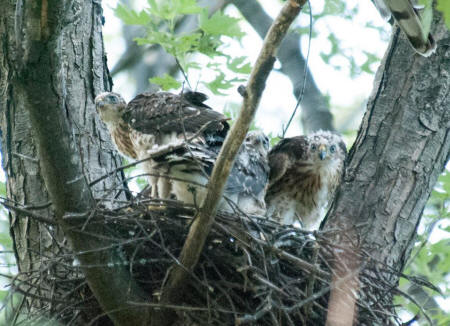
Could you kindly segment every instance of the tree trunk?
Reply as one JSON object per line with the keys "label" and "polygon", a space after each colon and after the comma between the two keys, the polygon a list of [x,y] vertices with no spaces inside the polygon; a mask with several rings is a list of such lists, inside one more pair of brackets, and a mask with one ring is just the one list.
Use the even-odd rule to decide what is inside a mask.
{"label": "tree trunk", "polygon": [[[75,259],[68,249],[68,243],[80,253],[77,257],[89,284],[95,293],[109,296],[106,305],[100,299],[100,303],[107,311],[113,309],[123,297],[128,285],[117,293],[107,293],[126,280],[115,280],[113,272],[118,271],[105,265],[112,257],[105,251],[86,253],[86,250],[101,248],[101,241],[76,230],[63,220],[63,215],[69,213],[83,213],[95,203],[86,184],[118,167],[121,162],[113,147],[108,134],[96,115],[93,100],[96,95],[112,86],[106,67],[101,30],[102,10],[100,1],[50,1],[46,0],[30,2],[2,0],[0,18],[1,43],[0,54],[1,120],[3,156],[3,166],[8,176],[7,184],[8,198],[26,211],[10,213],[11,229],[20,274],[18,290],[29,292],[28,303],[36,313],[40,309],[50,316],[63,322],[71,321],[82,324],[99,315],[99,311],[78,310],[73,307],[96,299],[82,285],[84,281],[79,267],[74,267]],[[116,195],[124,197],[121,177],[114,175],[93,187],[96,197]],[[54,216],[54,225],[46,225],[36,221],[35,215]],[[136,317],[129,316],[129,322],[135,325],[145,314]],[[65,276],[72,281],[55,282]],[[39,278],[29,278],[39,270]],[[119,190],[114,193],[108,193],[112,187]],[[98,306],[87,304],[85,308]]]}
{"label": "tree trunk", "polygon": [[[396,289],[398,282],[398,276],[410,255],[416,237],[416,233],[425,205],[438,178],[449,159],[450,151],[450,99],[449,95],[450,83],[450,32],[446,27],[441,15],[435,12],[435,28],[433,33],[438,45],[436,53],[427,58],[416,55],[401,32],[397,29],[376,76],[374,89],[368,104],[356,141],[350,152],[344,178],[324,226],[325,230],[338,229],[354,229],[351,240],[357,243],[358,251],[368,253],[373,260],[367,267],[375,271],[388,270],[393,272],[377,273],[379,284],[387,288]],[[370,286],[362,288],[366,297],[371,298]],[[387,325],[387,319],[380,324]]]}

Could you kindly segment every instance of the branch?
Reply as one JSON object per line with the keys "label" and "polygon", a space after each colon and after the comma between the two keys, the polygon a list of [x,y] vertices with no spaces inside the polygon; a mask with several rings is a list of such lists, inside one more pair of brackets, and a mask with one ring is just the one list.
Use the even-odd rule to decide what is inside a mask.
{"label": "branch", "polygon": [[[239,114],[228,135],[216,161],[208,186],[208,193],[198,215],[194,221],[191,227],[181,252],[179,260],[184,268],[176,264],[169,276],[167,284],[163,290],[161,304],[177,303],[183,297],[184,287],[189,276],[188,271],[193,271],[198,261],[207,237],[214,221],[215,214],[236,155],[244,139],[256,112],[262,94],[265,87],[265,83],[275,61],[275,53],[293,20],[297,17],[306,0],[291,0],[286,2],[270,29],[264,41],[263,46],[251,73],[244,95],[244,101]],[[170,310],[164,309],[156,312],[152,318],[152,325],[169,325],[177,316]]]}
{"label": "branch", "polygon": [[19,217],[23,216],[21,214],[24,216],[32,218],[38,222],[50,225],[56,225],[55,221],[51,219],[44,216],[39,216],[41,215],[36,214],[31,211],[24,208],[21,208],[17,206],[8,204],[5,202],[3,198],[0,198],[0,199],[4,201],[0,201],[0,205],[1,205],[10,210],[17,212]]}
{"label": "branch", "polygon": [[[277,56],[282,65],[281,70],[292,82],[294,96],[298,99],[300,95],[304,82],[306,82],[306,86],[301,105],[302,111],[301,115],[302,119],[302,124],[305,131],[310,132],[321,129],[326,130],[334,130],[333,123],[333,117],[329,110],[329,106],[327,101],[318,88],[314,81],[311,71],[307,68],[306,81],[304,74],[306,62],[301,52],[299,36],[294,33],[288,33],[282,43],[278,51]],[[232,2],[238,9],[244,17],[261,37],[265,36],[273,21],[270,16],[266,14],[260,3],[255,0],[233,0]]]}

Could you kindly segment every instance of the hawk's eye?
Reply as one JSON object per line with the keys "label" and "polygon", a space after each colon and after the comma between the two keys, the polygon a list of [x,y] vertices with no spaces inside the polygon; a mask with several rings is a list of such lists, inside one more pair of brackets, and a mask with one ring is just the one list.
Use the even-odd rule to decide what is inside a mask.
{"label": "hawk's eye", "polygon": [[113,96],[109,96],[107,97],[109,102],[113,104],[117,104],[118,102],[118,101],[117,97]]}
{"label": "hawk's eye", "polygon": [[336,150],[336,146],[335,145],[331,145],[330,148],[330,153],[334,153]]}
{"label": "hawk's eye", "polygon": [[312,146],[311,144],[311,150],[314,151],[318,148],[317,147],[314,143]]}

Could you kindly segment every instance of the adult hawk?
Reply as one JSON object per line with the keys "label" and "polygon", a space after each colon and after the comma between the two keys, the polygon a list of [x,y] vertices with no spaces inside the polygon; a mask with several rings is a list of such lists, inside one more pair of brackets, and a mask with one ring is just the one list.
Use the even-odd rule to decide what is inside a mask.
{"label": "adult hawk", "polygon": [[404,0],[372,0],[380,13],[384,18],[388,19],[392,16],[407,37],[410,43],[416,52],[424,56],[429,56],[436,50],[436,44],[432,36],[429,32],[430,26],[425,26],[424,22],[421,18],[419,14],[420,7],[415,4],[418,1]]}
{"label": "adult hawk", "polygon": [[[102,93],[96,97],[95,102],[98,113],[110,132],[113,141],[120,153],[127,157],[137,160],[142,160],[148,158],[149,154],[160,146],[178,144],[188,138],[198,134],[193,142],[209,144],[221,143],[226,135],[229,127],[224,116],[203,103],[206,99],[205,94],[190,91],[178,95],[166,92],[148,93],[139,94],[127,104],[119,94],[111,92]],[[168,174],[168,167],[158,164],[157,168],[154,160],[148,160],[143,163],[143,169],[149,176],[149,183],[151,187],[151,196],[159,198],[169,198],[171,191],[172,184]]]}
{"label": "adult hawk", "polygon": [[272,148],[268,155],[270,170],[269,183],[266,196],[267,215],[283,224],[292,224],[296,221],[300,222],[305,229],[312,230],[316,228],[322,219],[340,181],[343,171],[346,154],[346,147],[341,137],[335,133],[320,130],[308,136],[300,136],[282,139],[277,145]]}
{"label": "adult hawk", "polygon": [[[264,200],[269,174],[269,168],[267,160],[267,154],[269,147],[269,140],[261,131],[251,131],[247,135],[238,153],[225,187],[223,198],[219,204],[219,209],[232,212],[237,210],[247,214],[264,215],[266,210]],[[168,166],[169,173],[174,180],[172,190],[177,199],[187,203],[200,205],[206,197],[207,190],[206,186],[222,144],[217,141],[213,144],[191,143],[168,154],[155,158],[155,162],[161,162],[161,166]]]}

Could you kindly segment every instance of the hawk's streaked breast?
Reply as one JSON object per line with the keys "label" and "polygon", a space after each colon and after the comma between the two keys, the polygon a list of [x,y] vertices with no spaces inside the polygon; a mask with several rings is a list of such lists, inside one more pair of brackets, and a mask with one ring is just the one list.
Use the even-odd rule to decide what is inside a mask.
{"label": "hawk's streaked breast", "polygon": [[346,149],[341,137],[336,134],[326,131],[319,131],[307,136],[299,136],[281,140],[269,153],[270,176],[269,185],[265,199],[267,206],[267,216],[278,220],[284,224],[292,224],[297,221],[301,222],[306,229],[314,229],[323,216],[324,212],[333,196],[342,174]]}

